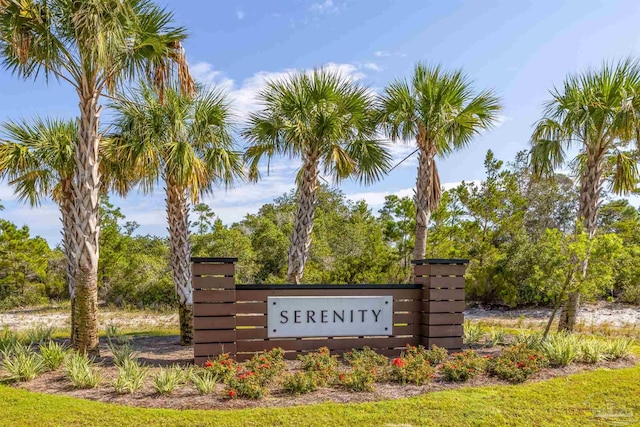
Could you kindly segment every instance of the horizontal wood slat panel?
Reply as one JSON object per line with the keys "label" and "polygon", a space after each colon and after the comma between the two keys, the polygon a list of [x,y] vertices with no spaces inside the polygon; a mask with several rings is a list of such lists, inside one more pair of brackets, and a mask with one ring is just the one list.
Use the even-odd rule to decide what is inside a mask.
{"label": "horizontal wood slat panel", "polygon": [[292,339],[290,340],[280,339],[253,341],[238,341],[237,346],[237,352],[251,352],[267,350],[277,347],[283,348],[285,350],[293,350],[297,351],[304,350],[315,350],[326,345],[331,350],[345,350],[361,348],[367,346],[373,349],[380,348],[386,348],[403,347],[407,344],[416,345],[420,343],[419,337],[412,337],[392,338],[384,337],[382,338],[367,338],[341,339],[335,338],[329,341],[325,339]]}
{"label": "horizontal wood slat panel", "polygon": [[213,343],[231,343],[235,342],[236,338],[236,331],[232,329],[230,330],[194,330],[194,344]]}
{"label": "horizontal wood slat panel", "polygon": [[236,298],[236,290],[196,290],[193,294],[193,303],[214,302],[234,302]]}
{"label": "horizontal wood slat panel", "polygon": [[194,330],[203,330],[226,329],[234,329],[236,326],[236,320],[234,316],[216,317],[209,316],[205,317],[194,317]]}
{"label": "horizontal wood slat panel", "polygon": [[440,276],[436,277],[429,277],[429,289],[443,288],[447,288],[464,289],[465,285],[465,281],[464,277],[460,276],[450,277],[452,276]]}
{"label": "horizontal wood slat panel", "polygon": [[422,315],[423,319],[423,324],[430,325],[441,325],[464,324],[464,315],[461,313],[426,313]]}
{"label": "horizontal wood slat panel", "polygon": [[421,311],[422,305],[422,301],[418,300],[398,301],[394,300],[393,304],[393,308],[394,312],[417,312]]}
{"label": "horizontal wood slat panel", "polygon": [[465,301],[430,301],[424,303],[425,308],[425,312],[432,313],[451,313],[462,312],[465,307]]}
{"label": "horizontal wood slat panel", "polygon": [[232,303],[199,303],[193,305],[194,309],[194,316],[212,316],[235,315],[236,313],[236,304]]}
{"label": "horizontal wood slat panel", "polygon": [[440,325],[438,326],[430,325],[428,326],[423,326],[422,331],[424,336],[431,338],[436,337],[458,337],[462,336],[463,330],[463,325]]}
{"label": "horizontal wood slat panel", "polygon": [[205,263],[194,263],[192,270],[194,276],[211,275],[233,276],[235,273],[235,265],[230,263],[228,264],[217,264],[213,263],[209,264]]}
{"label": "horizontal wood slat panel", "polygon": [[465,293],[464,289],[430,289],[428,293],[428,299],[432,301],[435,300],[448,300],[463,301],[465,298]]}
{"label": "horizontal wood slat panel", "polygon": [[237,313],[242,314],[265,314],[267,311],[267,302],[250,302],[248,303],[237,303]]}
{"label": "horizontal wood slat panel", "polygon": [[463,276],[466,271],[466,265],[457,264],[455,265],[431,265],[430,267],[429,276]]}
{"label": "horizontal wood slat panel", "polygon": [[[267,328],[258,327],[254,328],[239,329],[236,331],[237,337],[238,342],[245,340],[263,339],[263,340],[268,338],[268,333]],[[421,329],[421,325],[415,324],[414,325],[398,326],[393,326],[393,336],[405,336],[414,335],[419,336]]]}
{"label": "horizontal wood slat panel", "polygon": [[433,344],[434,345],[445,348],[451,350],[457,350],[461,349],[463,344],[462,337],[436,338],[427,338],[426,341],[424,339],[422,344],[430,348]]}
{"label": "horizontal wood slat panel", "polygon": [[395,324],[400,323],[417,324],[421,323],[422,319],[421,318],[421,313],[417,312],[413,313],[410,313],[394,314],[393,319],[393,323]]}
{"label": "horizontal wood slat panel", "polygon": [[261,290],[244,290],[240,287],[236,287],[237,297],[238,301],[266,301],[268,296],[392,296],[396,299],[401,299],[414,300],[422,298],[422,289],[340,289],[337,284],[335,289],[293,289]]}
{"label": "horizontal wood slat panel", "polygon": [[236,316],[236,322],[238,326],[267,326],[267,315],[249,315],[245,316]]}
{"label": "horizontal wood slat panel", "polygon": [[200,277],[193,277],[192,283],[195,290],[202,289],[215,289],[219,288],[224,289],[231,289],[235,290],[235,281],[234,277],[227,277],[205,276]]}
{"label": "horizontal wood slat panel", "polygon": [[232,344],[228,343],[226,344],[213,343],[209,344],[201,344],[195,347],[195,357],[209,357],[217,355],[223,353],[235,353],[236,349],[236,344]]}

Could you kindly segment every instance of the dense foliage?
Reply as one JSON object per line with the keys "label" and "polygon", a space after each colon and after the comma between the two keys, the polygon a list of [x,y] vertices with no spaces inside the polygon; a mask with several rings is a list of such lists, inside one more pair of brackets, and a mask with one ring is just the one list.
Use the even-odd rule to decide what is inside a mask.
{"label": "dense foliage", "polygon": [[[625,199],[607,200],[600,209],[599,232],[591,242],[584,235],[574,234],[576,201],[574,180],[561,174],[549,179],[536,179],[528,167],[525,153],[520,153],[512,163],[504,164],[489,151],[485,158],[486,180],[479,182],[465,182],[443,193],[441,204],[431,217],[426,256],[437,258],[470,258],[467,279],[468,300],[501,305],[537,304],[550,305],[556,302],[573,254],[592,252],[588,275],[581,290],[588,299],[609,298],[640,305],[640,212]],[[305,272],[305,283],[400,283],[410,281],[415,221],[413,202],[409,197],[387,196],[383,207],[376,213],[363,201],[351,201],[341,191],[324,186],[319,189],[310,253]],[[206,204],[195,206],[192,224],[192,251],[194,256],[238,256],[238,281],[244,283],[286,283],[287,251],[296,206],[294,193],[290,192],[261,207],[257,213],[247,215],[238,223],[226,226]],[[136,235],[137,223],[127,221],[120,210],[103,197],[101,207],[100,297],[106,303],[123,306],[160,308],[177,304],[168,264],[168,240],[164,237]],[[59,248],[50,248],[43,239],[31,236],[28,229],[2,220],[0,226],[0,306],[6,308],[63,299],[67,296],[64,280],[64,258]]]}

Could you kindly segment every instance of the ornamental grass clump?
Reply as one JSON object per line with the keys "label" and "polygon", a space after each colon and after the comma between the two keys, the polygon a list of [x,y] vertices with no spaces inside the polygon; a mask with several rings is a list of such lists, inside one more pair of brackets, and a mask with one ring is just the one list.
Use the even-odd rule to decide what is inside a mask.
{"label": "ornamental grass clump", "polygon": [[514,383],[519,383],[523,382],[532,375],[538,372],[544,367],[548,365],[548,362],[543,354],[539,351],[528,348],[524,343],[521,343],[505,348],[500,356],[496,357],[487,356],[487,371],[492,375],[496,376],[501,379]]}
{"label": "ornamental grass clump", "polygon": [[144,381],[148,374],[149,368],[143,364],[140,364],[137,360],[124,360],[121,365],[118,365],[118,374],[113,384],[116,392],[120,394],[133,394],[144,386]]}
{"label": "ornamental grass clump", "polygon": [[504,328],[500,327],[492,327],[487,330],[486,337],[486,345],[489,347],[494,347],[498,345],[504,345],[506,341],[506,332]]}
{"label": "ornamental grass clump", "polygon": [[605,356],[606,345],[607,344],[595,339],[584,339],[580,344],[579,349],[579,353],[577,359],[580,362],[588,364],[594,364],[604,360]]}
{"label": "ornamental grass clump", "polygon": [[4,327],[0,335],[0,356],[4,357],[4,355],[12,353],[15,348],[19,343],[19,338],[17,334],[12,331],[7,327]]}
{"label": "ornamental grass clump", "polygon": [[211,394],[214,390],[218,381],[218,377],[212,370],[204,369],[199,371],[195,371],[190,375],[191,381],[200,395]]}
{"label": "ornamental grass clump", "polygon": [[45,344],[40,345],[39,349],[45,365],[48,370],[53,371],[58,369],[63,363],[67,353],[67,348],[62,344],[52,341],[50,341]]}
{"label": "ornamental grass clump", "polygon": [[53,331],[53,327],[40,324],[33,327],[29,329],[25,332],[25,338],[28,343],[32,345],[35,344],[43,344],[49,340],[50,342]]}
{"label": "ornamental grass clump", "polygon": [[462,352],[453,354],[452,359],[446,362],[441,366],[441,370],[443,373],[446,380],[456,382],[464,382],[482,372],[484,368],[486,359],[480,357],[472,350],[466,350]]}
{"label": "ornamental grass clump", "polygon": [[72,383],[73,387],[77,389],[84,389],[95,388],[101,382],[101,377],[98,371],[95,367],[94,361],[85,354],[81,354],[74,351],[67,355],[65,362],[65,368],[66,374]]}
{"label": "ornamental grass clump", "polygon": [[520,344],[522,343],[529,348],[534,349],[540,349],[542,344],[543,338],[544,336],[542,332],[533,332],[526,330],[521,330],[514,337],[514,344]]}
{"label": "ornamental grass clump", "polygon": [[555,333],[547,336],[541,343],[541,350],[549,361],[551,366],[566,366],[575,361],[579,354],[581,341],[577,336],[570,333]]}
{"label": "ornamental grass clump", "polygon": [[484,331],[481,325],[475,324],[468,320],[464,322],[463,335],[463,340],[465,344],[476,344],[480,342],[484,335]]}
{"label": "ornamental grass clump", "polygon": [[156,392],[161,395],[167,395],[172,394],[176,387],[185,383],[188,378],[188,373],[178,365],[174,365],[167,368],[161,368],[153,377],[153,386]]}
{"label": "ornamental grass clump", "polygon": [[338,359],[336,355],[331,355],[329,349],[326,347],[322,347],[316,352],[312,352],[305,355],[299,355],[298,358],[302,364],[302,369],[308,372],[313,372],[318,386],[325,386],[333,380],[338,366]]}
{"label": "ornamental grass clump", "polygon": [[126,341],[119,344],[109,342],[108,346],[113,355],[113,361],[116,366],[122,366],[128,362],[133,362],[137,361],[138,357],[138,353],[135,351],[130,342]]}
{"label": "ornamental grass clump", "polygon": [[296,395],[309,393],[318,390],[318,373],[311,371],[303,371],[301,372],[297,372],[285,375],[283,382],[283,388],[285,392]]}
{"label": "ornamental grass clump", "polygon": [[11,349],[4,352],[0,366],[9,375],[5,378],[10,381],[31,381],[47,369],[43,357],[32,350],[31,346],[27,346],[17,343]]}
{"label": "ornamental grass clump", "polygon": [[616,360],[626,358],[630,356],[632,347],[635,339],[625,338],[618,338],[611,340],[607,341],[604,348],[604,357],[608,360]]}

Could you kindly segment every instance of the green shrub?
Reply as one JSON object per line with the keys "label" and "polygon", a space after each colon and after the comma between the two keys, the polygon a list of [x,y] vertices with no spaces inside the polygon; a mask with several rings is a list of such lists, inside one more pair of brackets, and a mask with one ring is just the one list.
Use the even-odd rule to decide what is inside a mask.
{"label": "green shrub", "polygon": [[502,353],[499,357],[495,358],[488,356],[487,369],[490,374],[496,376],[501,379],[514,383],[519,383],[524,381],[549,363],[541,352],[528,348],[523,342],[504,349]]}
{"label": "green shrub", "polygon": [[218,377],[214,372],[210,370],[205,369],[200,371],[192,373],[190,377],[193,384],[198,391],[200,395],[204,395],[212,393],[218,381]]}
{"label": "green shrub", "polygon": [[435,370],[431,365],[424,355],[424,353],[418,353],[410,354],[405,353],[405,355],[401,357],[392,360],[390,370],[390,376],[391,380],[402,384],[413,383],[416,385],[422,385],[430,382],[434,375]]}
{"label": "green shrub", "polygon": [[631,353],[632,346],[635,340],[626,338],[617,338],[607,342],[604,348],[604,357],[608,360],[616,360],[628,357]]}
{"label": "green shrub", "polygon": [[57,370],[63,363],[67,352],[67,348],[63,345],[59,343],[53,341],[49,341],[48,343],[40,345],[39,349],[45,364],[48,369],[52,371]]}
{"label": "green shrub", "polygon": [[332,380],[335,375],[338,364],[337,356],[331,355],[329,349],[326,347],[322,347],[316,352],[312,352],[305,355],[299,355],[298,358],[302,364],[302,368],[306,371],[315,373],[315,376],[318,386],[325,386]]}
{"label": "green shrub", "polygon": [[345,353],[343,357],[351,366],[359,366],[364,368],[383,367],[388,364],[388,358],[365,346],[360,350],[353,350]]}
{"label": "green shrub", "polygon": [[283,382],[283,389],[290,394],[303,394],[312,392],[317,390],[318,386],[317,372],[303,371],[285,375]]}
{"label": "green shrub", "polygon": [[481,358],[472,350],[466,350],[463,352],[452,354],[452,359],[444,363],[441,367],[444,376],[447,381],[461,382],[466,381],[471,378],[482,372],[485,364],[485,359]]}
{"label": "green shrub", "polygon": [[128,359],[118,366],[118,374],[113,384],[116,392],[120,394],[132,394],[139,390],[144,385],[144,381],[147,376],[149,371],[148,367],[134,360]]}
{"label": "green shrub", "polygon": [[15,381],[31,381],[47,369],[42,356],[32,351],[31,346],[25,346],[17,343],[11,350],[4,353],[2,361],[0,365],[8,375],[8,380]]}
{"label": "green shrub", "polygon": [[178,385],[184,384],[188,376],[181,367],[177,365],[174,365],[168,368],[161,368],[153,377],[153,385],[156,392],[162,395],[168,395],[172,393]]}
{"label": "green shrub", "polygon": [[463,339],[464,343],[469,344],[475,344],[479,343],[484,335],[484,331],[482,327],[467,320],[464,324],[464,328]]}
{"label": "green shrub", "polygon": [[17,334],[11,331],[8,327],[4,327],[0,336],[0,354],[8,354],[12,352],[19,343],[19,339]]}
{"label": "green shrub", "polygon": [[374,390],[374,385],[378,376],[376,368],[365,368],[360,365],[354,365],[350,371],[338,374],[338,383],[346,389],[350,391],[359,392],[369,392]]}
{"label": "green shrub", "polygon": [[101,382],[101,377],[98,371],[95,367],[93,360],[88,358],[87,354],[81,354],[74,351],[67,355],[65,362],[65,368],[67,377],[70,379],[74,388],[81,389],[95,388]]}
{"label": "green shrub", "polygon": [[558,333],[548,335],[541,345],[541,349],[549,361],[552,366],[566,366],[575,361],[578,356],[580,348],[580,341],[578,337],[569,333]]}
{"label": "green shrub", "polygon": [[506,332],[504,328],[500,327],[493,327],[488,329],[486,336],[486,343],[489,347],[493,347],[497,345],[501,345],[505,344],[506,340]]}
{"label": "green shrub", "polygon": [[262,352],[257,354],[245,364],[247,369],[254,372],[257,376],[262,385],[266,385],[275,377],[281,373],[285,369],[284,358],[284,350],[280,348],[274,348],[274,349]]}

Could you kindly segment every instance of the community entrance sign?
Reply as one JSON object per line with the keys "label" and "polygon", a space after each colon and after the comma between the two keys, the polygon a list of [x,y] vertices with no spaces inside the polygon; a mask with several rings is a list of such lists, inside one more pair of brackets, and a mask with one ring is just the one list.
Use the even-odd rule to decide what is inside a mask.
{"label": "community entrance sign", "polygon": [[283,337],[327,337],[350,336],[391,336],[393,327],[393,296],[350,296],[304,297],[297,296],[287,297],[267,297],[267,325],[269,338]]}

